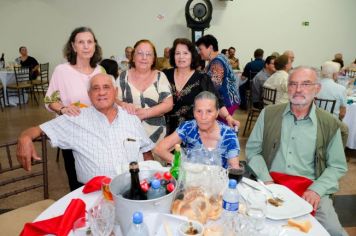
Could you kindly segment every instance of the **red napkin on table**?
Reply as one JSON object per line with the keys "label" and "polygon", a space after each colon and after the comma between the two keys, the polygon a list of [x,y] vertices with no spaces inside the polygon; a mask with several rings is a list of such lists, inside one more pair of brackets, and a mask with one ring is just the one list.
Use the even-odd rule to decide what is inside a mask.
{"label": "red napkin on table", "polygon": [[109,178],[106,176],[98,176],[94,177],[86,183],[82,191],[85,194],[101,190],[102,180],[105,178]]}
{"label": "red napkin on table", "polygon": [[[270,172],[270,174],[274,182],[278,184],[283,185],[287,187],[299,196],[301,197],[308,188],[313,182],[313,181],[305,177],[299,176],[295,176],[282,173],[278,172]],[[310,212],[313,216],[315,215],[315,211]]]}
{"label": "red napkin on table", "polygon": [[63,215],[58,216],[53,218],[32,223],[26,223],[20,235],[23,236],[36,236],[40,235],[53,234],[59,236],[67,236],[72,229],[75,221],[81,217],[85,217],[85,203],[80,199],[73,199],[68,206]]}

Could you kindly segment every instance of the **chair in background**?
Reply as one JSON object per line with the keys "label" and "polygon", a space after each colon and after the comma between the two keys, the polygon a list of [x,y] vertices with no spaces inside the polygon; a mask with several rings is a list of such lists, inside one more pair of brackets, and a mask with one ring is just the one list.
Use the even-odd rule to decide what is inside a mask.
{"label": "chair in background", "polygon": [[[268,87],[263,87],[262,98],[263,96],[263,103],[264,107],[269,105],[271,104],[275,104],[276,97],[277,91],[276,89],[266,88]],[[257,119],[261,111],[261,109],[260,109],[252,107],[249,110],[249,112],[246,121],[243,133],[243,136],[245,136],[246,130],[250,130],[251,128],[252,123],[256,122]]]}
{"label": "chair in background", "polygon": [[4,111],[5,103],[5,96],[3,86],[0,81],[0,105],[1,111]]}
{"label": "chair in background", "polygon": [[34,86],[35,91],[36,89],[37,94],[40,94],[41,91],[44,98],[46,92],[48,88],[49,82],[49,63],[43,63],[45,64],[40,64],[40,79],[33,80],[32,83]]}
{"label": "chair in background", "polygon": [[21,165],[17,163],[16,154],[16,149],[17,141],[13,141],[2,144],[0,144],[0,173],[1,177],[0,184],[0,201],[3,202],[6,200],[16,201],[16,198],[22,197],[24,199],[31,194],[31,197],[42,196],[41,192],[37,189],[42,189],[44,199],[28,205],[18,208],[14,210],[10,209],[0,209],[1,211],[7,213],[0,214],[0,226],[3,235],[19,235],[23,227],[26,222],[31,222],[43,211],[51,205],[54,201],[49,199],[48,186],[47,152],[47,139],[45,135],[43,135],[33,143],[37,146],[41,146],[41,153],[42,161],[32,161],[32,171],[30,172],[24,170]]}
{"label": "chair in background", "polygon": [[324,99],[315,97],[314,100],[314,102],[316,106],[325,110],[331,113],[332,114],[333,114],[336,102],[336,100]]}
{"label": "chair in background", "polygon": [[[30,80],[30,71],[28,67],[16,67],[14,68],[16,83],[7,85],[7,88],[11,90],[15,90],[19,100],[19,105],[21,110],[21,99],[23,104],[25,104],[25,93],[26,93],[32,96],[32,100],[33,99],[36,101],[37,105],[39,104],[36,96],[34,92],[34,87]],[[8,94],[12,92],[8,90],[7,93],[7,99],[10,95]]]}
{"label": "chair in background", "polygon": [[345,75],[349,77],[350,78],[356,78],[356,70],[345,70]]}

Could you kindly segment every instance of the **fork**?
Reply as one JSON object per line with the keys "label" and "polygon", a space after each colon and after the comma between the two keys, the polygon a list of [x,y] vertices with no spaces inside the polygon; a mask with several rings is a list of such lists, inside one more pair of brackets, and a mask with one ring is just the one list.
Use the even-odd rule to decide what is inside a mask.
{"label": "fork", "polygon": [[281,203],[285,201],[284,200],[282,196],[281,195],[274,192],[270,189],[268,187],[262,180],[258,179],[257,182],[262,185],[264,189],[268,191],[272,196],[272,198],[276,201]]}

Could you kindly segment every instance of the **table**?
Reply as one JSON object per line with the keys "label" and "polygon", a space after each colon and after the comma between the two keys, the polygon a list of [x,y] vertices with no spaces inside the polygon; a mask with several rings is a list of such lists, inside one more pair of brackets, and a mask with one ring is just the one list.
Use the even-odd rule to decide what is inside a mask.
{"label": "table", "polygon": [[351,149],[356,149],[356,102],[356,97],[355,100],[353,104],[350,104],[346,106],[346,112],[343,122],[346,123],[349,129],[349,133],[347,142],[346,146]]}
{"label": "table", "polygon": [[[66,208],[69,204],[71,200],[75,198],[79,198],[83,200],[86,204],[86,210],[88,210],[94,206],[97,201],[101,198],[101,192],[99,191],[87,194],[82,193],[83,186],[66,195],[57,201],[48,208],[37,217],[34,221],[38,221],[54,217],[63,214]],[[311,231],[307,234],[291,229],[287,229],[285,236],[325,236],[330,235],[317,220],[309,214],[296,218],[298,220],[308,220],[312,223],[312,227]],[[266,223],[269,224],[278,226],[279,225],[286,225],[288,220],[271,220],[267,219]]]}
{"label": "table", "polygon": [[[2,83],[4,91],[5,99],[5,105],[17,106],[18,102],[19,101],[18,96],[12,96],[7,99],[6,93],[7,87],[5,87],[9,84],[16,83],[15,74],[13,70],[9,70],[7,69],[5,70],[0,70],[0,79]],[[25,94],[25,101],[26,103],[28,99],[28,95],[26,94]]]}

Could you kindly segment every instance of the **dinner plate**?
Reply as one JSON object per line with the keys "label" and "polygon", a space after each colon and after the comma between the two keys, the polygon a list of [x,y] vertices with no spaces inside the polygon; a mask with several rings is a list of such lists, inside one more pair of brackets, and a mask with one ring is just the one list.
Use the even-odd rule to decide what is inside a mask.
{"label": "dinner plate", "polygon": [[[266,186],[270,189],[270,190],[279,195],[283,198],[284,202],[281,206],[276,207],[270,204],[267,204],[267,208],[266,217],[270,219],[277,220],[287,219],[297,217],[304,215],[309,214],[313,209],[311,205],[288,188],[282,185],[276,184],[270,184]],[[269,197],[272,195],[262,188],[259,183],[243,177],[242,183],[246,183],[239,186],[239,191],[243,198],[247,199],[249,192],[253,191],[253,188],[258,189],[263,192]],[[252,188],[247,186],[253,186]]]}

